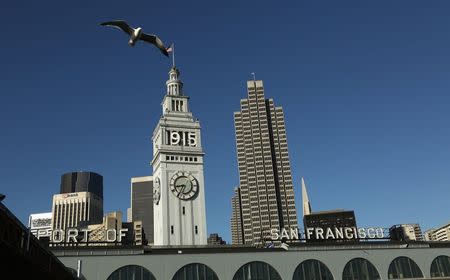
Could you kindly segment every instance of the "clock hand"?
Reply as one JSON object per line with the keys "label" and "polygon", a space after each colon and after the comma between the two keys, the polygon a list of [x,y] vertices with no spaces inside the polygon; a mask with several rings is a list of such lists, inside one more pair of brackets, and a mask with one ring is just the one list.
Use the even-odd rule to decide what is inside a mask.
{"label": "clock hand", "polygon": [[180,185],[181,187],[181,189],[177,196],[177,197],[181,196],[179,195],[182,194],[186,186],[187,185]]}

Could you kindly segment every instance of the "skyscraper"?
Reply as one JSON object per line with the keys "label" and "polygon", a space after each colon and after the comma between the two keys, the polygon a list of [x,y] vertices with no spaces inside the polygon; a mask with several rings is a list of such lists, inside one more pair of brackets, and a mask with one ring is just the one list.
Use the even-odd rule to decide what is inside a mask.
{"label": "skyscraper", "polygon": [[189,108],[189,97],[183,94],[183,84],[179,78],[180,71],[174,67],[169,72],[169,79],[166,83],[167,91],[162,103],[162,115],[153,133],[153,157],[152,164],[153,168],[154,206],[154,245],[207,245],[205,202],[205,188],[203,172],[203,162],[204,154],[202,146],[200,122],[194,118]]}
{"label": "skyscraper", "polygon": [[231,226],[232,240],[232,244],[243,244],[244,238],[243,238],[242,213],[241,203],[240,192],[240,188],[236,187],[234,191],[235,192],[232,198],[232,209]]}
{"label": "skyscraper", "polygon": [[149,243],[153,243],[153,180],[153,176],[147,176],[143,177],[139,177],[131,178],[131,221],[142,221],[142,226],[146,235],[146,237]]}
{"label": "skyscraper", "polygon": [[260,244],[269,237],[271,229],[292,228],[298,227],[291,171],[289,159],[283,108],[274,106],[274,99],[265,99],[263,85],[263,81],[247,81],[248,98],[240,100],[241,110],[234,114],[235,127],[241,198],[243,233],[245,244]]}
{"label": "skyscraper", "polygon": [[82,172],[71,172],[63,174],[61,177],[60,194],[68,193],[83,192],[88,192],[93,193],[99,197],[103,198],[103,177],[99,174],[92,172],[86,172],[80,171]]}
{"label": "skyscraper", "polygon": [[61,175],[61,181],[60,194],[53,195],[52,212],[52,230],[79,227],[80,223],[85,224],[93,224],[100,223],[103,218],[103,177],[97,173],[89,172],[72,172]]}

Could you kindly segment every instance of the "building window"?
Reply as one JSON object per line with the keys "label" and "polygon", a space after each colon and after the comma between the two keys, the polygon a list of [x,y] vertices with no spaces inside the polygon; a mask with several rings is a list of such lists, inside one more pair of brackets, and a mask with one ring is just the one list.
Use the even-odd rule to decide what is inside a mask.
{"label": "building window", "polygon": [[395,259],[391,262],[391,263],[388,270],[388,279],[395,279],[416,278],[423,278],[423,275],[420,269],[416,263],[411,259],[407,257],[399,257]]}
{"label": "building window", "polygon": [[185,207],[183,205],[182,210],[182,214],[185,215]]}
{"label": "building window", "polygon": [[431,265],[431,269],[430,271],[431,277],[446,277],[450,276],[450,257],[441,255],[441,256],[436,257],[433,261]]}
{"label": "building window", "polygon": [[272,280],[281,280],[282,278],[278,273],[272,266],[267,263],[258,261],[254,261],[246,264],[241,267],[234,275],[233,280],[249,280],[253,279]]}
{"label": "building window", "polygon": [[343,273],[342,278],[343,280],[366,279],[381,279],[381,278],[377,270],[373,264],[367,260],[363,258],[354,258],[346,264]]}
{"label": "building window", "polygon": [[195,229],[195,234],[198,234],[198,226],[196,224]]}
{"label": "building window", "polygon": [[171,225],[171,234],[174,234],[174,227],[175,226]]}
{"label": "building window", "polygon": [[107,279],[108,280],[114,280],[118,279],[123,280],[139,279],[152,280],[156,280],[156,279],[152,273],[144,267],[135,265],[128,265],[120,268],[113,272]]}
{"label": "building window", "polygon": [[216,274],[212,269],[205,265],[200,263],[191,263],[179,269],[173,277],[172,280],[185,280],[196,279],[194,280],[202,279],[215,280],[219,280],[218,276]]}

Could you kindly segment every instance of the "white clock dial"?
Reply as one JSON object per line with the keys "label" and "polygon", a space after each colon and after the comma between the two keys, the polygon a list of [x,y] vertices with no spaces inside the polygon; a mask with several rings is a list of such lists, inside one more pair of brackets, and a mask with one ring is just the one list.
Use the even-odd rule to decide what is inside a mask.
{"label": "white clock dial", "polygon": [[173,194],[178,198],[184,200],[188,200],[194,198],[198,192],[198,186],[197,181],[190,173],[186,172],[177,172],[172,178],[170,183],[170,187]]}

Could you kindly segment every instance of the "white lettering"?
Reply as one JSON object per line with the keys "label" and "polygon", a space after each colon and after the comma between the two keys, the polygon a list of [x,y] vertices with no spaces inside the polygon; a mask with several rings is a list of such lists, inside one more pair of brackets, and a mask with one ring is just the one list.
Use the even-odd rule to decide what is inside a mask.
{"label": "white lettering", "polygon": [[339,228],[335,228],[335,235],[336,239],[344,239],[344,235],[343,228],[341,227]]}
{"label": "white lettering", "polygon": [[281,230],[281,239],[282,239],[284,238],[289,239],[289,235],[287,230],[284,228]]}
{"label": "white lettering", "polygon": [[344,229],[345,233],[345,237],[348,239],[353,239],[353,235],[352,230],[353,232],[352,228],[346,228]]}
{"label": "white lettering", "polygon": [[171,143],[169,144],[174,145],[178,145],[180,141],[180,136],[179,132],[175,131],[172,131],[171,134],[170,141]]}
{"label": "white lettering", "polygon": [[121,229],[119,230],[118,241],[121,242],[122,242],[122,237],[126,236],[125,232],[128,232],[128,228],[124,228],[126,229]]}
{"label": "white lettering", "polygon": [[298,228],[290,228],[290,231],[291,239],[299,239],[299,235]]}
{"label": "white lettering", "polygon": [[189,146],[195,147],[197,144],[195,132],[189,132],[188,135],[188,140]]}
{"label": "white lettering", "polygon": [[358,231],[358,237],[361,238],[366,238],[366,232],[364,228],[359,228]]}
{"label": "white lettering", "polygon": [[82,242],[88,242],[88,233],[91,231],[88,229],[81,229],[81,230],[83,233],[83,237]]}
{"label": "white lettering", "polygon": [[273,240],[277,240],[279,239],[279,235],[278,230],[279,229],[273,228],[271,230],[271,239]]}
{"label": "white lettering", "polygon": [[379,228],[376,230],[376,234],[377,238],[384,238],[384,235],[383,228]]}
{"label": "white lettering", "polygon": [[326,235],[325,239],[330,239],[328,238],[335,239],[335,237],[333,233],[331,228],[327,228]]}
{"label": "white lettering", "polygon": [[313,234],[314,228],[307,228],[306,231],[306,239],[310,239],[311,235]]}
{"label": "white lettering", "polygon": [[375,229],[373,228],[369,228],[367,229],[368,237],[370,238],[374,238],[376,237],[375,233]]}
{"label": "white lettering", "polygon": [[[106,232],[106,241],[109,242],[115,242],[117,238],[116,234],[116,230],[114,229],[108,229]],[[111,237],[113,238],[110,238]]]}
{"label": "white lettering", "polygon": [[60,229],[57,229],[52,232],[52,242],[60,243],[63,242],[64,238],[64,231]]}
{"label": "white lettering", "polygon": [[321,228],[315,228],[316,234],[316,239],[319,239],[319,235],[321,240],[322,239],[324,239],[323,234],[323,229]]}
{"label": "white lettering", "polygon": [[73,241],[73,242],[77,243],[77,239],[76,238],[78,234],[78,230],[76,229],[68,229],[67,233],[66,242],[70,242],[71,237]]}

